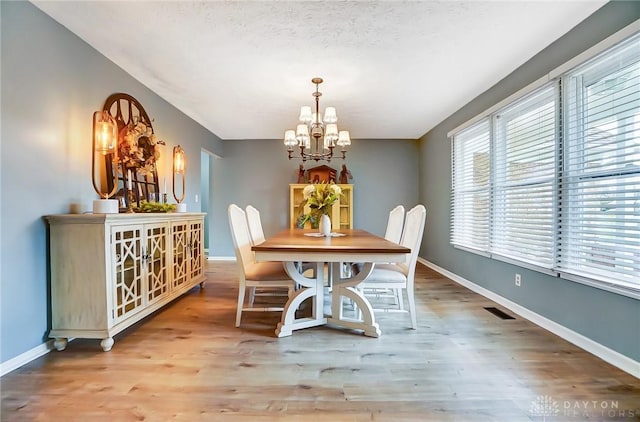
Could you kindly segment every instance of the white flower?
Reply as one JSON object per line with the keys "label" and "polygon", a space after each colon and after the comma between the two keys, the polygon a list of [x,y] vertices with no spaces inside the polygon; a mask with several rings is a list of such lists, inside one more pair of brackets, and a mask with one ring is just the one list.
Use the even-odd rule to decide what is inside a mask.
{"label": "white flower", "polygon": [[301,208],[308,204],[311,213],[315,215],[322,214],[329,214],[332,205],[337,201],[341,194],[341,190],[340,187],[332,183],[331,184],[323,183],[307,185],[303,190],[303,200],[301,204]]}
{"label": "white flower", "polygon": [[303,198],[306,200],[310,198],[311,196],[315,191],[315,186],[313,185],[307,185],[303,190]]}

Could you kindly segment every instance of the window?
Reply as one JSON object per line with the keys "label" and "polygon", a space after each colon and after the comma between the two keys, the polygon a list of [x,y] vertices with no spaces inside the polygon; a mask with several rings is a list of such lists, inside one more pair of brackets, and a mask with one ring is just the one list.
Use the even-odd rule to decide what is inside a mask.
{"label": "window", "polygon": [[452,176],[453,186],[452,207],[453,213],[451,239],[454,244],[480,251],[487,251],[489,243],[489,230],[490,158],[490,135],[489,120],[485,120],[461,132],[454,137],[452,147],[454,151],[452,155]]}
{"label": "window", "polygon": [[541,82],[494,107],[473,123],[452,133],[452,214],[451,243],[455,246],[577,281],[640,297],[640,34],[636,33],[583,64]]}
{"label": "window", "polygon": [[563,250],[559,269],[571,274],[593,278],[606,282],[614,281],[640,286],[640,38],[636,36],[596,59],[574,70],[564,77],[567,118],[563,190],[563,201],[560,211],[562,219],[561,242]]}
{"label": "window", "polygon": [[555,258],[554,247],[554,203],[556,168],[557,132],[556,105],[557,97],[555,84],[538,90],[531,95],[515,102],[503,110],[496,113],[493,118],[495,137],[493,215],[493,223],[491,241],[491,249],[495,254],[548,268],[553,267]]}

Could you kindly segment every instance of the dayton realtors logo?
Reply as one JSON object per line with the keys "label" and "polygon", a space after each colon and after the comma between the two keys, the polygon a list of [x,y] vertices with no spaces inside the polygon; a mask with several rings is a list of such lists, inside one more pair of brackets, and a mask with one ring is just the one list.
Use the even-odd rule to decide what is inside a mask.
{"label": "dayton realtors logo", "polygon": [[640,416],[640,410],[620,409],[618,400],[572,400],[556,401],[550,396],[539,396],[530,404],[530,415],[533,417],[541,417],[543,421],[552,420],[547,418],[559,417],[564,418],[576,418],[581,420],[586,418],[607,419],[631,419]]}
{"label": "dayton realtors logo", "polygon": [[530,408],[530,412],[531,416],[543,417],[543,422],[548,417],[557,416],[560,412],[560,407],[557,401],[556,401],[550,396],[538,396],[531,404]]}

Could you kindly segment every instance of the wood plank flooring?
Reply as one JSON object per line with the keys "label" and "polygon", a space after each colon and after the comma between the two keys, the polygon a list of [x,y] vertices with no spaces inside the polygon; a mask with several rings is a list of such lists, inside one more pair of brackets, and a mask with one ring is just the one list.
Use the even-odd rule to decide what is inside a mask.
{"label": "wood plank flooring", "polygon": [[277,339],[273,333],[279,318],[279,313],[244,313],[241,328],[234,328],[237,287],[235,263],[208,263],[208,280],[203,291],[196,287],[177,301],[117,336],[112,351],[103,353],[98,340],[74,340],[64,352],[52,352],[0,378],[2,421],[205,421],[229,420],[252,421],[291,420],[318,421],[527,421],[640,420],[640,381],[518,316],[512,320],[503,320],[483,308],[500,306],[464,288],[419,264],[416,272],[419,330],[410,330],[408,315],[399,313],[376,314],[383,334],[379,339],[366,337],[356,332],[328,327],[318,327],[294,332],[291,337]]}

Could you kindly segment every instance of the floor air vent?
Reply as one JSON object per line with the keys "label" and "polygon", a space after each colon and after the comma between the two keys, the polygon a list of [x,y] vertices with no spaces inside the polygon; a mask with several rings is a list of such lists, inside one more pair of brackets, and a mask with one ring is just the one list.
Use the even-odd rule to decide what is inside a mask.
{"label": "floor air vent", "polygon": [[514,317],[508,314],[497,308],[493,307],[485,307],[484,309],[488,311],[498,317],[504,320],[512,319],[516,319]]}

